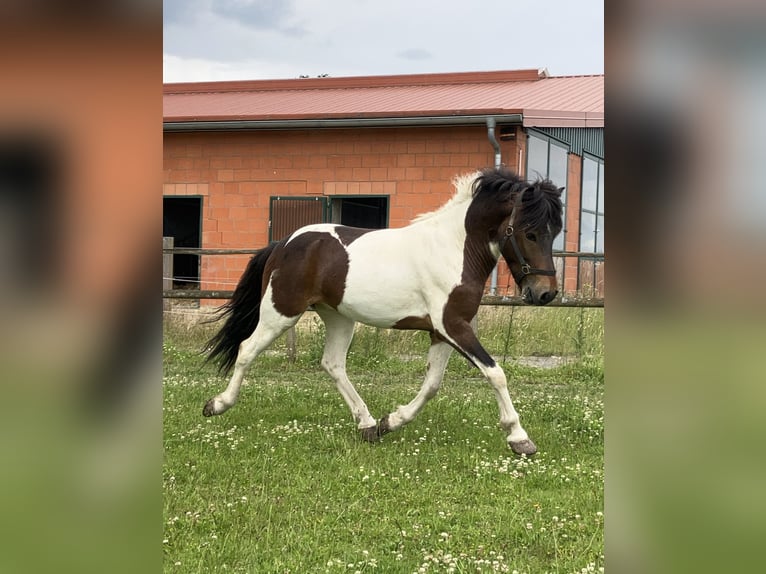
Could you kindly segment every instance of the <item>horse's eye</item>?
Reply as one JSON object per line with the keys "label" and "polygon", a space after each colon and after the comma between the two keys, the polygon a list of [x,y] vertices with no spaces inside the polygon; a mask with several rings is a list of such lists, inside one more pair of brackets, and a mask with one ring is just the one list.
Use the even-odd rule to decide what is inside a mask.
{"label": "horse's eye", "polygon": [[527,232],[526,235],[526,239],[530,240],[528,241],[536,242],[536,236],[535,234],[531,232]]}

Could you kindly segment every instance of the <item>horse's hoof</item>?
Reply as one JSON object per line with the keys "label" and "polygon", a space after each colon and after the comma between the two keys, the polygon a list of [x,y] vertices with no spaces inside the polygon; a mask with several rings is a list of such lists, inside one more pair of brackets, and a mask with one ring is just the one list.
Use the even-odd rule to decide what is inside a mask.
{"label": "horse's hoof", "polygon": [[377,425],[361,429],[360,430],[360,434],[364,440],[370,443],[374,443],[378,441],[380,437],[378,433],[378,426]]}
{"label": "horse's hoof", "polygon": [[209,399],[203,408],[203,416],[208,417],[214,416],[216,414],[214,407],[214,399]]}
{"label": "horse's hoof", "polygon": [[374,426],[361,429],[359,430],[364,440],[371,443],[377,442],[384,435],[391,431],[388,421],[388,415],[386,415]]}
{"label": "horse's hoof", "polygon": [[530,439],[526,439],[521,441],[515,442],[508,442],[509,445],[513,452],[518,455],[522,455],[533,456],[537,451],[537,447]]}
{"label": "horse's hoof", "polygon": [[389,424],[389,414],[381,418],[377,426],[377,432],[379,437],[385,435],[391,431]]}

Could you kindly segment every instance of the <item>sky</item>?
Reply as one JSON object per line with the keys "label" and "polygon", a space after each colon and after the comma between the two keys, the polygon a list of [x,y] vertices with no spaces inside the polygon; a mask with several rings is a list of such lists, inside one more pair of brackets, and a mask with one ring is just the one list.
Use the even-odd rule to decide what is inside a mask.
{"label": "sky", "polygon": [[603,74],[603,1],[595,0],[346,0],[164,0],[164,23],[163,77],[165,82],[183,82],[314,77],[326,74],[332,77],[507,70],[545,67],[551,75]]}

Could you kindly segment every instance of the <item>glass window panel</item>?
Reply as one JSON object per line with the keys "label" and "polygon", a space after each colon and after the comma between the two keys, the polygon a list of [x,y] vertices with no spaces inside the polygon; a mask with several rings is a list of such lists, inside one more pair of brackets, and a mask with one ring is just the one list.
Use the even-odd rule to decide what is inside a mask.
{"label": "glass window panel", "polygon": [[580,251],[587,252],[595,252],[595,233],[596,218],[595,214],[584,212],[581,215],[580,247]]}
{"label": "glass window panel", "polygon": [[604,253],[604,216],[600,214],[597,218],[596,243],[596,248],[595,252],[600,253]]}
{"label": "glass window panel", "polygon": [[584,156],[583,161],[582,190],[582,197],[581,208],[596,212],[597,205],[598,162]]}
{"label": "glass window panel", "polygon": [[568,153],[566,149],[555,144],[550,144],[550,156],[548,177],[558,186],[566,186],[567,181],[567,165]]}
{"label": "glass window panel", "polygon": [[598,212],[604,214],[604,184],[605,180],[604,175],[604,164],[601,162],[599,171],[598,188]]}
{"label": "glass window panel", "polygon": [[527,179],[535,179],[539,177],[546,177],[548,170],[548,141],[530,135],[528,139],[527,154]]}
{"label": "glass window panel", "polygon": [[561,198],[564,203],[566,200],[566,191],[568,167],[568,153],[567,149],[552,143],[550,145],[550,154],[548,178],[560,187],[566,187]]}

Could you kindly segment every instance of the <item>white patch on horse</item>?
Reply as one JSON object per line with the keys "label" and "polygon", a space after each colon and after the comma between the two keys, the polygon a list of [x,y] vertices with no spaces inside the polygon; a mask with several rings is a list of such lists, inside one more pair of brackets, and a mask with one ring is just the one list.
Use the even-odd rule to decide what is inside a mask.
{"label": "white patch on horse", "polygon": [[[406,317],[430,317],[435,328],[443,332],[442,313],[449,293],[461,282],[463,270],[463,247],[466,236],[464,221],[470,201],[457,201],[453,199],[435,212],[416,219],[414,223],[406,228],[377,230],[361,236],[346,248],[349,258],[349,269],[344,296],[338,310],[355,320],[379,327],[390,327]],[[434,217],[438,213],[443,213],[453,211],[449,217]]]}

